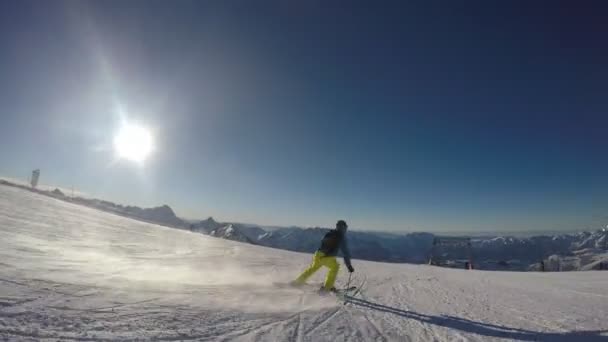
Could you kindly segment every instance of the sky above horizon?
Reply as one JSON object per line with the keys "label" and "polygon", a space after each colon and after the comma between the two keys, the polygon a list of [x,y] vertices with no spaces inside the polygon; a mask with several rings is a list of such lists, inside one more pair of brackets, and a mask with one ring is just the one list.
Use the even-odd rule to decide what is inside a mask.
{"label": "sky above horizon", "polygon": [[[603,2],[540,2],[428,1],[371,3],[367,2],[215,1],[7,1],[0,3],[0,176],[26,178],[33,168],[41,168],[41,182],[58,185],[112,201],[143,206],[170,205],[180,216],[275,225],[330,226],[341,217],[358,229],[409,231],[499,231],[592,229],[608,225],[608,44],[608,10]],[[143,164],[117,158],[112,142],[125,118],[151,129],[155,149]]]}

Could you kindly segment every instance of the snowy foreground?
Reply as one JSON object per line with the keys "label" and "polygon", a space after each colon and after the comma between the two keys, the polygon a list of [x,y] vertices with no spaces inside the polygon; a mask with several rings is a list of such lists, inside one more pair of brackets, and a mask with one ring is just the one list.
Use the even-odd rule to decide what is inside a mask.
{"label": "snowy foreground", "polygon": [[[279,287],[273,283],[290,281],[309,261],[309,255],[249,245],[144,223],[64,202],[11,187],[0,186],[0,340],[77,340],[81,341],[138,340],[343,341],[481,341],[514,339],[528,341],[608,341],[608,272],[522,273],[455,270],[422,265],[404,265],[354,261],[356,283],[367,280],[362,292],[344,306],[332,296],[322,297],[311,291]],[[348,276],[341,271],[339,280],[343,285]],[[320,274],[312,282],[320,283]]]}

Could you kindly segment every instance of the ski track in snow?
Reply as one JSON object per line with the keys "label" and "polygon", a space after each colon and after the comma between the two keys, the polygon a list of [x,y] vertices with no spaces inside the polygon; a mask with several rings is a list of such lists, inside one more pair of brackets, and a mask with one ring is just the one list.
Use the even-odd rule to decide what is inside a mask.
{"label": "ski track in snow", "polygon": [[[608,272],[530,273],[472,271],[438,268],[425,265],[405,265],[355,261],[353,284],[365,283],[360,293],[343,303],[331,296],[321,297],[309,289],[303,290],[273,285],[291,280],[311,261],[309,255],[233,242],[132,220],[6,186],[0,186],[0,341],[105,341],[126,340],[195,341],[497,341],[513,339],[527,341],[608,341],[608,296],[606,291]],[[346,285],[347,274],[341,271],[339,285]],[[321,283],[323,275],[321,271],[310,283]]]}

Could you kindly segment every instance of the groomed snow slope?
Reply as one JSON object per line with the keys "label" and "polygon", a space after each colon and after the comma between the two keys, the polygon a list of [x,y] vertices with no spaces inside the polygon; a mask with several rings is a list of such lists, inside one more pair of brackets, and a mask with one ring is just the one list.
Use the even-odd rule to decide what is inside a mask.
{"label": "groomed snow slope", "polygon": [[[506,339],[560,341],[608,341],[608,272],[532,273],[490,272],[445,269],[422,265],[402,265],[354,261],[356,283],[368,279],[362,294],[347,305],[340,305],[333,296],[321,297],[313,292],[274,286],[273,282],[289,282],[309,261],[309,255],[259,247],[140,222],[60,201],[11,187],[0,186],[0,340],[68,340],[91,341],[143,339],[162,340],[316,341],[448,341],[461,340],[482,341]],[[344,283],[347,275],[341,271],[340,282]],[[320,283],[320,275],[311,282]]]}

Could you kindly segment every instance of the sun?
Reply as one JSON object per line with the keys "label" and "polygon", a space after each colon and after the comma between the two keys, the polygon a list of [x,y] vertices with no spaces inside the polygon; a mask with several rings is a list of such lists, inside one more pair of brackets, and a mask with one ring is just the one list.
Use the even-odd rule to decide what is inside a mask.
{"label": "sun", "polygon": [[147,159],[153,150],[153,140],[152,135],[149,130],[142,126],[133,124],[125,123],[120,128],[114,139],[114,147],[116,152],[119,157],[132,161],[141,163]]}

